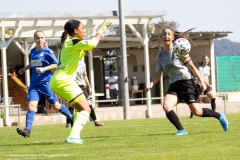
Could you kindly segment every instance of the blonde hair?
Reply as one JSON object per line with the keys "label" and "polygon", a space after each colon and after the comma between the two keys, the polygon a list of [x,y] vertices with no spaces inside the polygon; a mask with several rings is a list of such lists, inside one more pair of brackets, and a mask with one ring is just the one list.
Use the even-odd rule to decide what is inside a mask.
{"label": "blonde hair", "polygon": [[46,40],[44,42],[44,46],[47,47],[48,47],[48,44]]}
{"label": "blonde hair", "polygon": [[43,31],[39,30],[38,30],[34,32],[34,40],[36,38],[36,34],[39,32],[43,33],[44,37],[44,44],[42,44],[46,47],[48,47],[48,44],[45,38],[45,35]]}

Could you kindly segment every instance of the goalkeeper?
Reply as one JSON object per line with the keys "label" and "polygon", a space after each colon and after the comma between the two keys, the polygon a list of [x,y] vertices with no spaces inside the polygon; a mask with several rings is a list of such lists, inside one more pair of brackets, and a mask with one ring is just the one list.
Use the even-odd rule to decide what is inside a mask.
{"label": "goalkeeper", "polygon": [[103,36],[108,27],[112,24],[110,20],[105,20],[98,32],[92,39],[88,40],[84,40],[85,34],[84,26],[80,21],[76,20],[68,20],[64,26],[64,32],[62,33],[59,56],[58,57],[58,62],[56,70],[50,82],[50,86],[53,92],[54,92],[60,97],[70,103],[70,105],[74,107],[78,112],[75,112],[74,117],[74,123],[69,136],[65,141],[66,143],[75,144],[82,144],[83,140],[80,137],[80,133],[83,127],[86,123],[89,118],[89,115],[91,111],[89,104],[81,89],[79,87],[75,80],[78,66],[78,61],[85,56],[85,51],[93,50],[97,45]]}

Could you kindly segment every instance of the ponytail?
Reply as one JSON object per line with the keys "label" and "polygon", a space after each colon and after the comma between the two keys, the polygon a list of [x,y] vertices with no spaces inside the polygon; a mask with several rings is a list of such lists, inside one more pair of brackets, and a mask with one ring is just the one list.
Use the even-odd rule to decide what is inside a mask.
{"label": "ponytail", "polygon": [[61,40],[61,41],[58,47],[60,49],[62,49],[63,44],[67,38],[68,33],[69,32],[65,31],[62,33]]}
{"label": "ponytail", "polygon": [[165,29],[169,29],[172,30],[173,33],[175,38],[173,41],[173,43],[176,39],[183,38],[187,39],[191,45],[196,46],[193,42],[191,38],[187,33],[188,32],[196,28],[197,27],[193,28],[192,28],[186,31],[182,32],[176,31],[171,27],[165,27],[162,31],[161,35],[162,37],[163,32]]}
{"label": "ponytail", "polygon": [[193,42],[191,38],[187,33],[188,32],[196,28],[197,27],[193,28],[192,28],[186,31],[182,32],[175,31],[174,34],[175,38],[174,41],[179,38],[184,38],[188,40],[191,45],[196,46]]}
{"label": "ponytail", "polygon": [[62,48],[63,44],[67,38],[67,35],[72,36],[72,35],[74,32],[74,30],[78,28],[81,22],[77,20],[72,19],[72,20],[67,21],[64,26],[64,32],[62,33],[60,45],[57,47],[60,49]]}

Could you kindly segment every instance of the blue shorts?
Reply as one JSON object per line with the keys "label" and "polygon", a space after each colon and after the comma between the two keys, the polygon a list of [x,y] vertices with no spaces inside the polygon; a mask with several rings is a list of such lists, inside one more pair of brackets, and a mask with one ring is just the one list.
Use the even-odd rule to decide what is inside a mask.
{"label": "blue shorts", "polygon": [[30,101],[40,101],[40,96],[43,95],[50,104],[55,104],[58,100],[57,95],[53,93],[51,89],[50,90],[49,82],[45,82],[45,83],[38,84],[32,83],[30,83],[30,87],[28,89],[28,95],[27,99],[28,103]]}

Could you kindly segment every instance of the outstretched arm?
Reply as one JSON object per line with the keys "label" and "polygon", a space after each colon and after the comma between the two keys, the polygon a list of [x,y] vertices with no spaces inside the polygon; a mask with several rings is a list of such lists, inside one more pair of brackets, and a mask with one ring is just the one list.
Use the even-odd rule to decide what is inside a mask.
{"label": "outstretched arm", "polygon": [[109,26],[112,24],[111,21],[112,20],[105,20],[101,26],[97,33],[92,39],[93,43],[94,41],[95,47],[98,43],[100,39],[101,40],[103,38],[104,34]]}

